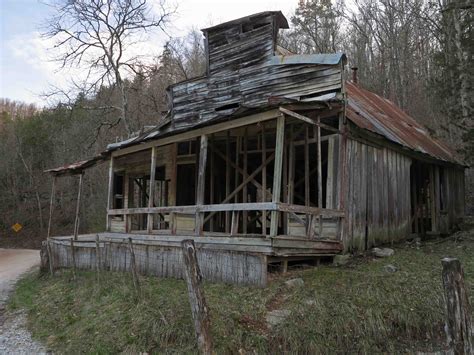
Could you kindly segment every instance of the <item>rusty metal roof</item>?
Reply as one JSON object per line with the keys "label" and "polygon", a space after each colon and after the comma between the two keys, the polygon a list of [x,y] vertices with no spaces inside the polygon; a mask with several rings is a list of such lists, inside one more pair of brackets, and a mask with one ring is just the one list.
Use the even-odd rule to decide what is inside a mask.
{"label": "rusty metal roof", "polygon": [[427,154],[434,158],[445,161],[463,165],[461,161],[456,158],[456,153],[444,143],[430,135],[427,129],[420,124],[392,102],[351,82],[346,82],[347,102],[346,117],[359,127],[379,134],[392,141],[415,151]]}

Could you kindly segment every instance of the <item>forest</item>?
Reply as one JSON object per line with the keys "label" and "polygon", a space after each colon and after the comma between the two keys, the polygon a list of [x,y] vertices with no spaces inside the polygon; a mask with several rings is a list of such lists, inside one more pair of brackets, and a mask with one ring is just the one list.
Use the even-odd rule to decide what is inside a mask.
{"label": "forest", "polygon": [[[57,59],[64,70],[72,66],[81,66],[90,73],[82,83],[72,82],[70,87],[58,88],[44,94],[45,106],[40,107],[6,98],[0,99],[0,197],[0,245],[37,246],[45,239],[50,201],[51,178],[44,170],[91,157],[103,151],[107,144],[130,137],[159,123],[167,111],[167,86],[205,73],[205,56],[201,31],[193,30],[185,37],[169,38],[159,56],[145,61],[139,56],[127,55],[127,45],[142,31],[164,31],[173,21],[173,9],[165,8],[163,1],[160,18],[147,18],[149,3],[144,0],[118,1],[93,1],[77,0],[57,7],[57,14],[44,35],[58,40],[57,47],[64,47]],[[294,13],[284,15],[289,19],[291,29],[281,32],[279,44],[292,53],[321,53],[344,52],[347,56],[346,76],[350,81],[350,68],[358,67],[360,85],[394,102],[428,128],[433,135],[447,141],[468,166],[474,163],[474,136],[472,80],[474,70],[472,65],[473,35],[472,2],[461,0],[357,0],[351,2],[324,0],[300,0]],[[107,171],[104,165],[86,172],[84,183],[80,233],[104,230],[105,223]],[[59,180],[52,235],[72,234],[75,206],[78,185],[77,177],[66,177]],[[473,213],[474,173],[467,169],[467,212]],[[24,228],[16,233],[11,227],[17,222]],[[96,31],[103,24],[107,25],[108,31]],[[83,20],[83,29],[74,28]]]}

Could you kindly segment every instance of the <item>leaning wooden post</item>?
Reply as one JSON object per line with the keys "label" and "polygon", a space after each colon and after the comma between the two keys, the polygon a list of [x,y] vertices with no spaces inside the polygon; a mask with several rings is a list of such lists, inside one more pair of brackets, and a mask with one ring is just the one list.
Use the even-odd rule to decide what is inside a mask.
{"label": "leaning wooden post", "polygon": [[446,331],[448,344],[455,354],[472,354],[474,350],[472,335],[472,330],[471,311],[464,281],[464,276],[463,269],[459,260],[455,258],[442,258],[443,271],[442,275],[447,311]]}
{"label": "leaning wooden post", "polygon": [[75,251],[74,242],[74,238],[71,238],[70,240],[70,244],[72,260],[72,261],[73,279],[76,280],[76,264]]}
{"label": "leaning wooden post", "polygon": [[132,238],[128,238],[129,249],[130,253],[130,265],[133,281],[134,287],[139,293],[140,289],[138,274],[136,268],[135,255],[133,247]]}
{"label": "leaning wooden post", "polygon": [[[280,115],[277,119],[276,140],[275,154],[274,171],[273,185],[272,194],[272,203],[279,203],[281,194],[282,174],[283,151],[284,147],[284,141],[285,119],[284,115]],[[271,214],[270,231],[270,236],[273,237],[277,235],[278,231],[278,220],[279,212],[276,210],[272,210]]]}
{"label": "leaning wooden post", "polygon": [[77,200],[76,205],[75,221],[74,228],[74,240],[78,239],[79,228],[80,218],[80,213],[81,197],[83,181],[84,172],[81,172],[79,178],[79,183]]}
{"label": "leaning wooden post", "polygon": [[54,175],[53,174],[52,186],[51,190],[50,203],[49,217],[47,235],[47,242],[46,240],[47,245],[48,259],[50,272],[51,276],[54,274],[53,259],[52,249],[51,248],[50,241],[52,222],[52,216],[54,208],[55,190],[56,182],[56,178],[58,178]]}
{"label": "leaning wooden post", "polygon": [[[205,189],[206,167],[207,159],[208,139],[207,135],[202,135],[200,141],[199,165],[198,168],[198,178],[196,192],[196,203],[198,210],[204,203]],[[204,215],[202,212],[196,211],[195,224],[195,235],[202,235],[203,231],[204,219]]]}
{"label": "leaning wooden post", "polygon": [[[156,164],[156,147],[152,147],[151,155],[150,178],[150,182],[148,202],[148,207],[150,208],[154,207],[155,184]],[[147,219],[147,230],[148,234],[151,234],[153,229],[153,213],[149,213]]]}
{"label": "leaning wooden post", "polygon": [[195,246],[193,240],[184,240],[181,242],[184,264],[184,275],[186,279],[192,314],[194,322],[199,351],[203,354],[212,354],[212,340],[210,330],[210,321],[206,301],[201,286],[202,277],[197,260]]}

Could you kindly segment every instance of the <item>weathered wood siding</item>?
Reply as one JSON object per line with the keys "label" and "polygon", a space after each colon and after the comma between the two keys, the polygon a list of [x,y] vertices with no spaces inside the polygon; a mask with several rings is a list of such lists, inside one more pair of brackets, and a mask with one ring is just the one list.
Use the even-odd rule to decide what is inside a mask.
{"label": "weathered wood siding", "polygon": [[[215,282],[222,282],[243,285],[253,285],[262,287],[266,285],[267,277],[267,267],[266,256],[225,250],[212,250],[204,248],[199,248],[197,254],[198,262],[204,279]],[[142,274],[170,278],[183,278],[184,273],[181,247],[162,246],[142,244],[134,244],[134,249],[137,271]],[[119,272],[130,272],[130,251],[127,242],[99,242],[101,269]],[[80,269],[96,270],[96,250],[95,243],[87,243],[75,242],[75,253],[76,267]],[[69,241],[50,240],[55,268],[72,268],[72,255]]]}
{"label": "weathered wood siding", "polygon": [[411,159],[401,154],[387,148],[378,148],[354,140],[348,139],[346,147],[346,152],[348,175],[345,188],[346,195],[345,199],[346,217],[344,239],[345,250],[364,250],[380,244],[398,241],[403,239],[410,235],[411,231],[410,220],[411,216],[410,183],[410,169]]}

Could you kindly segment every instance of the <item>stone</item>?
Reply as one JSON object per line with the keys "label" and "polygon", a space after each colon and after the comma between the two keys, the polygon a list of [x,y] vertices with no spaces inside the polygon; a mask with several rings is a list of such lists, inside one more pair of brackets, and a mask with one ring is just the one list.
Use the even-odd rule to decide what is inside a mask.
{"label": "stone", "polygon": [[280,324],[286,320],[291,314],[291,310],[282,309],[279,309],[268,312],[266,316],[266,321],[269,327],[274,327]]}
{"label": "stone", "polygon": [[384,266],[384,270],[389,273],[392,273],[397,272],[398,268],[391,264],[389,264]]}
{"label": "stone", "polygon": [[343,255],[338,255],[334,256],[333,263],[335,266],[339,266],[346,265],[349,261],[351,256],[349,255],[351,254],[345,254]]}
{"label": "stone", "polygon": [[303,279],[299,278],[296,278],[292,279],[285,281],[285,285],[290,288],[302,287],[304,284],[304,283]]}
{"label": "stone", "polygon": [[373,248],[372,251],[373,255],[380,258],[387,257],[394,255],[394,250],[390,248]]}

